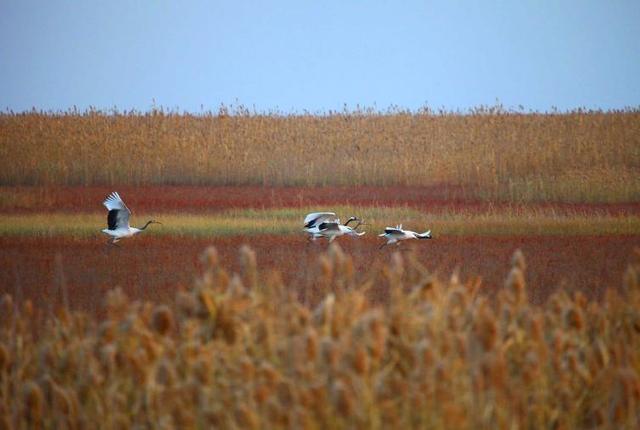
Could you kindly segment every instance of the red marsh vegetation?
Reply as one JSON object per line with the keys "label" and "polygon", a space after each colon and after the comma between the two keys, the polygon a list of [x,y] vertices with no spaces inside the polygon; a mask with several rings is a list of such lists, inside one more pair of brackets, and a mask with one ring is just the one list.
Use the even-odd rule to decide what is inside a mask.
{"label": "red marsh vegetation", "polygon": [[[323,240],[309,245],[303,237],[260,236],[254,237],[235,236],[207,239],[142,237],[123,242],[120,248],[107,246],[102,238],[81,239],[61,238],[0,238],[0,293],[8,292],[15,297],[28,298],[39,304],[60,303],[65,295],[72,306],[91,310],[96,309],[104,290],[119,286],[131,297],[160,301],[174,296],[176,288],[190,286],[201,270],[199,257],[207,246],[213,245],[218,249],[223,265],[233,271],[239,270],[238,250],[242,244],[249,244],[256,252],[260,271],[265,274],[274,270],[280,272],[285,283],[293,287],[301,300],[313,302],[325,294],[318,282],[322,273],[320,258],[328,246]],[[539,304],[560,287],[583,292],[589,298],[599,299],[607,288],[621,285],[625,270],[640,245],[638,236],[524,237],[445,237],[412,244],[404,244],[428,270],[447,280],[457,267],[462,281],[482,276],[482,289],[490,295],[502,286],[514,249],[522,249],[528,261],[527,278],[530,302]],[[338,242],[345,252],[353,257],[354,272],[358,279],[376,278],[372,292],[377,300],[386,300],[388,290],[379,269],[391,259],[394,249],[378,250],[379,241],[374,237],[366,237],[359,240],[344,238]],[[411,252],[403,252],[408,259]]]}
{"label": "red marsh vegetation", "polygon": [[[432,212],[459,211],[480,212],[503,207],[519,207],[513,203],[499,203],[463,198],[462,189],[451,185],[423,186],[391,186],[387,187],[365,186],[335,187],[274,187],[252,186],[120,186],[0,187],[0,213],[27,213],[60,211],[90,213],[104,210],[101,203],[110,192],[117,190],[131,208],[138,213],[161,212],[212,212],[235,208],[275,208],[344,205],[367,206],[407,206]],[[547,209],[552,208],[560,212],[607,213],[612,214],[640,214],[640,202],[623,203],[529,203],[522,207]]]}

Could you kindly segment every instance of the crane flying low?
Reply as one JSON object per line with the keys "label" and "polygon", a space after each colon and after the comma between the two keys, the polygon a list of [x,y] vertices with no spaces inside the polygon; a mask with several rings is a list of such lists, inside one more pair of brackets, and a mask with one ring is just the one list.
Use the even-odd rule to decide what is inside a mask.
{"label": "crane flying low", "polygon": [[384,246],[394,244],[399,245],[401,241],[412,239],[432,239],[431,231],[429,230],[423,233],[417,233],[413,231],[403,229],[401,224],[394,227],[386,227],[383,233],[378,236],[380,237],[384,237],[387,241],[380,246],[379,249],[383,248]]}
{"label": "crane flying low", "polygon": [[111,237],[107,242],[114,245],[121,239],[132,237],[140,233],[146,229],[149,224],[162,224],[154,220],[150,220],[141,228],[130,227],[129,220],[131,212],[125,204],[117,192],[113,192],[104,200],[103,205],[108,209],[107,228],[101,231]]}
{"label": "crane flying low", "polygon": [[[357,229],[362,224],[362,220],[353,216],[349,218],[346,223],[342,225],[334,212],[317,212],[308,214],[305,218],[304,223],[304,231],[309,234],[309,240],[313,241],[319,238],[327,238],[331,242],[337,237],[345,235],[352,236],[362,236],[366,232],[358,232]],[[352,228],[348,224],[355,221],[357,222],[356,226]]]}

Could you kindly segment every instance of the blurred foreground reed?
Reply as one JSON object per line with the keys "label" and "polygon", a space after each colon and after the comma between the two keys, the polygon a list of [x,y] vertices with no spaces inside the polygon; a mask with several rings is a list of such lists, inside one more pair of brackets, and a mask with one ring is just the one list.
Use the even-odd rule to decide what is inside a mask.
{"label": "blurred foreground reed", "polygon": [[[470,428],[637,428],[640,423],[640,267],[630,265],[621,288],[610,287],[601,302],[588,302],[582,294],[555,293],[542,307],[529,304],[525,258],[517,250],[504,286],[495,297],[487,297],[478,281],[461,283],[455,274],[446,283],[433,278],[412,254],[394,254],[379,278],[356,277],[350,257],[334,244],[319,260],[321,295],[299,299],[273,274],[260,273],[253,250],[243,246],[240,251],[241,272],[233,275],[220,266],[217,251],[210,247],[202,256],[207,269],[193,288],[176,292],[175,299],[167,304],[130,301],[119,288],[107,293],[101,317],[59,307],[56,311],[34,308],[30,302],[16,303],[8,294],[0,300],[0,428],[80,428],[98,426],[110,429],[138,427],[169,428]],[[382,290],[386,292],[386,300],[374,300]]]}

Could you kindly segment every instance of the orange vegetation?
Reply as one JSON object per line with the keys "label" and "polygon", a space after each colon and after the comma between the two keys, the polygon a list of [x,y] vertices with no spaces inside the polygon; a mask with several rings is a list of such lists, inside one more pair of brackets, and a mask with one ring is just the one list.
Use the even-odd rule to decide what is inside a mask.
{"label": "orange vegetation", "polygon": [[[5,428],[81,428],[99,425],[109,429],[137,427],[202,428],[334,428],[459,428],[637,428],[640,422],[640,289],[638,265],[629,267],[619,290],[609,287],[600,302],[589,301],[582,293],[554,292],[543,305],[531,304],[528,298],[538,285],[527,286],[531,265],[518,250],[513,256],[506,281],[490,299],[477,281],[462,282],[457,276],[444,283],[433,277],[423,261],[393,253],[377,281],[360,281],[352,259],[337,246],[320,256],[318,279],[323,291],[318,304],[302,304],[277,275],[265,275],[256,263],[256,254],[247,247],[241,248],[237,275],[222,267],[219,253],[212,247],[202,256],[203,274],[192,287],[172,293],[166,305],[134,300],[120,289],[110,290],[100,306],[102,317],[61,306],[50,308],[16,300],[6,293],[0,300],[0,424]],[[389,293],[384,303],[371,299],[371,292],[383,284]]]}
{"label": "orange vegetation", "polygon": [[287,115],[250,113],[242,109],[200,115],[180,114],[158,110],[145,114],[133,112],[85,112],[0,114],[0,183],[15,185],[146,185],[155,184],[324,186],[329,185],[398,185],[431,186],[448,183],[448,199],[458,196],[505,201],[627,202],[640,200],[640,111],[632,109],[617,112],[577,111],[561,114],[546,114],[505,112],[499,108],[480,108],[466,115],[432,111],[409,112],[401,111],[377,112],[369,110],[318,115]]}

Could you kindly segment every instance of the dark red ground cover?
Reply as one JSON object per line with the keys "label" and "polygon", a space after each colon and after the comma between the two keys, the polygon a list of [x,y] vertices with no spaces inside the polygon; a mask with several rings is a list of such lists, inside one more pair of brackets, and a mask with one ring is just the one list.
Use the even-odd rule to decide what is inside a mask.
{"label": "dark red ground cover", "polygon": [[[498,209],[515,205],[508,203],[493,203],[465,198],[462,188],[448,185],[414,187],[404,186],[382,187],[363,186],[357,187],[294,187],[222,186],[218,187],[196,186],[168,186],[48,187],[1,187],[0,192],[9,195],[17,195],[21,198],[0,199],[0,213],[25,213],[59,211],[67,211],[88,213],[103,211],[102,201],[111,191],[118,191],[133,211],[149,213],[158,212],[179,212],[184,213],[213,212],[233,208],[266,208],[314,206],[351,205],[369,206],[376,205],[415,207],[433,212],[465,209],[470,212],[487,210],[493,208]],[[559,211],[578,211],[588,213],[601,212],[615,214],[629,213],[640,214],[640,202],[613,204],[587,204],[553,203],[530,204],[525,207],[534,208],[553,208]]]}
{"label": "dark red ground cover", "polygon": [[[222,264],[232,271],[239,271],[238,250],[241,244],[248,244],[256,251],[260,268],[264,273],[277,269],[291,289],[295,289],[301,299],[313,301],[327,292],[318,290],[319,267],[318,258],[327,248],[326,242],[318,242],[308,245],[302,236],[268,236],[197,239],[142,237],[122,242],[121,248],[105,246],[102,236],[88,239],[50,238],[0,238],[0,293],[8,292],[23,299],[28,298],[41,305],[61,303],[63,291],[67,292],[69,303],[74,307],[93,311],[98,310],[105,290],[119,285],[132,297],[153,300],[163,300],[173,297],[177,288],[190,286],[203,268],[198,258],[206,246],[215,245],[220,253]],[[447,237],[408,244],[427,268],[446,280],[457,267],[463,281],[481,275],[484,292],[491,295],[502,285],[510,267],[510,258],[515,249],[521,248],[527,260],[528,293],[532,302],[540,303],[560,287],[581,291],[590,298],[599,299],[607,287],[619,288],[628,263],[634,260],[634,248],[640,247],[640,236],[547,237]],[[378,238],[371,236],[358,239],[342,237],[339,242],[345,252],[352,256],[357,276],[364,278],[366,274],[377,273],[382,265],[390,261],[393,249],[377,250]],[[380,281],[378,295],[385,300],[384,282]]]}

